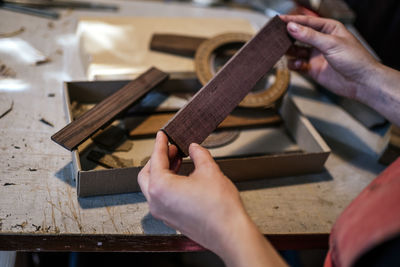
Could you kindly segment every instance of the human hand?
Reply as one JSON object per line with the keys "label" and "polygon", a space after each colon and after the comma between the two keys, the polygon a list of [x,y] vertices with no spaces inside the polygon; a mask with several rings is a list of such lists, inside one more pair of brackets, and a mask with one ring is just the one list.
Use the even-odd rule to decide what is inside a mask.
{"label": "human hand", "polygon": [[170,226],[178,230],[203,246],[216,251],[220,250],[220,243],[225,242],[228,237],[225,233],[230,231],[228,223],[247,216],[242,204],[238,191],[231,181],[223,174],[207,150],[196,144],[191,144],[189,148],[189,154],[195,165],[195,170],[187,177],[176,174],[179,164],[177,158],[177,148],[173,145],[168,146],[168,140],[164,132],[158,132],[153,153],[150,160],[140,172],[138,178],[139,184],[149,204],[150,211],[153,216],[163,221]]}
{"label": "human hand", "polygon": [[284,261],[259,231],[247,214],[240,199],[239,192],[233,184],[221,171],[207,150],[196,144],[190,144],[189,153],[195,167],[194,171],[188,176],[177,175],[181,160],[178,156],[177,148],[173,145],[168,146],[168,140],[164,132],[158,132],[153,153],[150,159],[138,176],[139,185],[149,204],[151,214],[195,241],[219,255],[228,266],[286,266]]}
{"label": "human hand", "polygon": [[293,46],[289,51],[289,56],[294,56],[294,58],[289,60],[289,68],[307,73],[320,84],[337,94],[351,98],[356,98],[362,89],[367,86],[371,78],[376,71],[379,64],[354,36],[339,22],[334,20],[314,17],[282,15],[281,19],[288,23],[287,28],[290,35],[297,40],[308,45],[312,46],[311,50],[303,47]]}

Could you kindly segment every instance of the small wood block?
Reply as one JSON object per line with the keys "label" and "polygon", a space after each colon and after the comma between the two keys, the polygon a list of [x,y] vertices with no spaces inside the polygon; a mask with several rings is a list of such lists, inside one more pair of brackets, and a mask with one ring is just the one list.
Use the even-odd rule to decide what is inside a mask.
{"label": "small wood block", "polygon": [[169,34],[154,34],[150,43],[150,49],[153,50],[158,51],[175,54],[185,56],[193,57],[197,49],[200,45],[200,44],[207,39],[205,38],[190,36]]}
{"label": "small wood block", "polygon": [[259,79],[263,77],[286,52],[294,41],[289,37],[286,29],[286,25],[277,15],[266,25],[228,61],[220,71],[177,113],[162,129],[167,135],[170,141],[175,144],[184,155],[188,155],[188,150],[190,143],[202,143],[205,139],[228,115],[240,102],[255,85]]}
{"label": "small wood block", "polygon": [[[253,114],[249,116],[248,114],[238,113],[233,112],[233,114],[229,115],[218,125],[217,129],[234,129],[256,127],[264,126],[273,124],[277,124],[281,122],[281,117],[274,112],[268,110],[256,112],[259,113],[254,117],[255,109]],[[173,118],[174,114],[170,113],[164,113],[160,114],[156,114],[149,116],[141,116],[129,117],[124,119],[125,126],[129,132],[129,136],[133,138],[138,137],[154,136],[160,128]]]}
{"label": "small wood block", "polygon": [[107,129],[97,131],[92,137],[92,140],[99,146],[109,151],[122,151],[126,152],[130,150],[133,146],[132,142],[128,141],[125,134],[125,130],[124,130],[119,127],[112,125],[106,128]]}
{"label": "small wood block", "polygon": [[110,168],[122,168],[133,167],[133,160],[131,159],[124,159],[111,154],[106,154],[102,152],[98,151],[90,151],[90,152],[87,157],[88,159],[105,167]]}
{"label": "small wood block", "polygon": [[135,102],[142,97],[154,87],[168,78],[167,74],[155,68],[152,68],[101,102],[77,119],[73,121],[51,137],[52,140],[69,150],[72,150],[87,139],[99,129],[103,127],[114,119],[118,115],[125,110]]}

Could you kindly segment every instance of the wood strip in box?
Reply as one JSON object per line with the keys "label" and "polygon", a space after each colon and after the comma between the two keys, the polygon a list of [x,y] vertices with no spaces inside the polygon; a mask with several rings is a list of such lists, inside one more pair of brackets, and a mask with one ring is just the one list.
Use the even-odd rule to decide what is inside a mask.
{"label": "wood strip in box", "polygon": [[77,119],[73,121],[51,137],[52,140],[69,150],[72,150],[87,139],[99,129],[103,127],[113,120],[118,115],[147,93],[154,87],[168,78],[169,75],[153,67],[125,86],[101,102]]}
{"label": "wood strip in box", "polygon": [[285,53],[294,42],[288,35],[285,24],[277,15],[267,24],[247,43],[243,46],[235,56],[231,58],[217,74],[175,115],[162,129],[168,136],[170,141],[175,144],[184,155],[188,155],[188,150],[190,143],[202,143],[205,139],[228,115],[240,102],[255,85],[257,81],[263,77]]}
{"label": "wood strip in box", "polygon": [[[154,136],[158,130],[170,120],[171,120],[175,113],[164,113],[162,114],[156,114],[148,116],[142,116],[128,117],[124,119],[125,126],[129,132],[129,136],[133,138],[135,137]],[[230,114],[218,125],[217,129],[236,129],[241,128],[256,127],[280,123],[282,120],[280,116],[276,113],[262,110],[260,111],[258,116],[242,116],[239,114]]]}

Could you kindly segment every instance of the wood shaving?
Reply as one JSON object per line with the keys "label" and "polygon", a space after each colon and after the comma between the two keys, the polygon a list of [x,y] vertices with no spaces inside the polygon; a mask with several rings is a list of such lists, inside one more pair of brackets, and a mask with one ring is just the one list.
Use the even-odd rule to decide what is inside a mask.
{"label": "wood shaving", "polygon": [[0,64],[0,77],[7,78],[15,78],[16,76],[16,72],[12,69],[4,64]]}
{"label": "wood shaving", "polygon": [[0,95],[0,119],[7,115],[13,109],[14,101],[5,96]]}
{"label": "wood shaving", "polygon": [[35,64],[37,66],[38,66],[48,63],[52,61],[50,58],[44,58],[44,59],[36,61]]}
{"label": "wood shaving", "polygon": [[54,127],[54,124],[51,123],[43,118],[42,117],[39,121],[49,126]]}
{"label": "wood shaving", "polygon": [[17,30],[12,32],[4,33],[0,33],[0,38],[6,38],[13,37],[22,33],[25,31],[25,27],[22,27]]}

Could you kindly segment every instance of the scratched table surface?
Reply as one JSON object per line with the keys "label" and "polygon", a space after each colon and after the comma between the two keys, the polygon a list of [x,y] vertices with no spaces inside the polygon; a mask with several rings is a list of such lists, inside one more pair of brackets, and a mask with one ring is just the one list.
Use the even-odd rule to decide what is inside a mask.
{"label": "scratched table surface", "polygon": [[[63,10],[61,19],[54,21],[0,10],[0,33],[9,33],[22,28],[14,37],[0,37],[0,59],[1,63],[0,92],[2,110],[12,109],[0,119],[0,250],[149,251],[191,251],[201,249],[198,245],[152,217],[142,193],[136,193],[85,198],[77,198],[76,187],[72,172],[71,153],[50,141],[50,136],[67,124],[63,106],[62,81],[82,80],[86,78],[79,58],[78,43],[75,33],[78,18],[85,15],[98,16],[107,15],[130,16],[159,16],[234,17],[246,18],[259,28],[267,21],[266,17],[253,12],[200,8],[186,5],[123,1],[112,1],[121,7],[117,13],[106,13]],[[384,143],[384,137],[369,130],[315,89],[313,85],[297,75],[292,73],[291,93],[301,110],[310,120],[333,150],[326,164],[326,171],[318,174],[270,179],[237,184],[246,209],[261,231],[270,239],[277,248],[303,248],[326,247],[330,230],[338,215],[360,191],[385,168],[376,162]]]}

